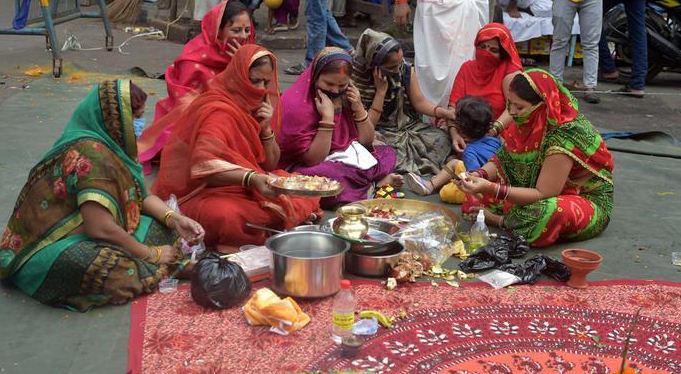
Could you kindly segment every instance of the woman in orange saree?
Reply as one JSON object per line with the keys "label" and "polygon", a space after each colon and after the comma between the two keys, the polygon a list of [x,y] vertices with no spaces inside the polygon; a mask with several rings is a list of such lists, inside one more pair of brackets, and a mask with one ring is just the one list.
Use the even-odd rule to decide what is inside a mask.
{"label": "woman in orange saree", "polygon": [[153,191],[165,199],[172,193],[178,197],[183,213],[201,223],[206,231],[205,243],[211,246],[219,245],[232,247],[247,244],[262,244],[266,238],[266,233],[246,228],[246,222],[281,229],[290,228],[321,215],[318,198],[311,198],[277,195],[267,185],[273,176],[289,176],[285,171],[275,170],[281,152],[275,138],[280,128],[279,100],[276,59],[272,53],[257,45],[245,45],[237,51],[230,65],[210,83],[208,89],[194,100],[181,118],[168,144],[162,152],[161,165]]}

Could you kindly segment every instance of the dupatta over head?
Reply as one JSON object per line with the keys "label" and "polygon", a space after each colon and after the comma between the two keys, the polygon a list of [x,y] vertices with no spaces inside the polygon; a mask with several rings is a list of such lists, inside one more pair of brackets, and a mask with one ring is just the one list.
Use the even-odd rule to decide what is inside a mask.
{"label": "dupatta over head", "polygon": [[523,74],[534,90],[542,99],[542,103],[531,113],[524,124],[511,123],[501,135],[504,143],[494,160],[501,168],[504,179],[513,186],[526,187],[534,187],[545,158],[556,153],[565,154],[574,160],[575,164],[573,170],[585,169],[605,182],[612,184],[612,172],[614,168],[614,162],[605,142],[598,132],[584,116],[579,113],[578,102],[571,93],[546,71],[539,69],[529,69]]}
{"label": "dupatta over head", "polygon": [[[282,96],[282,105],[285,109],[282,114],[282,126],[279,141],[282,157],[279,165],[286,167],[296,164],[301,160],[302,156],[309,148],[316,135],[318,126],[321,116],[317,111],[315,103],[316,89],[316,81],[324,67],[334,61],[341,60],[352,64],[352,57],[343,49],[335,47],[326,47],[318,55],[298,79]],[[335,126],[332,137],[330,153],[338,151],[343,151],[354,141],[358,139],[358,134],[350,108],[345,106],[334,118]]]}
{"label": "dupatta over head", "polygon": [[27,181],[19,195],[14,209],[0,243],[0,278],[7,278],[17,271],[36,253],[67,236],[83,222],[78,207],[85,202],[92,201],[99,203],[111,213],[117,223],[131,233],[135,232],[139,225],[142,202],[146,194],[141,167],[137,162],[137,149],[133,127],[133,115],[129,80],[101,81],[76,108],[63,133],[43,158],[30,172]]}
{"label": "dupatta over head", "polygon": [[[455,80],[450,98],[450,105],[456,105],[459,99],[467,95],[483,97],[492,107],[495,118],[503,113],[505,106],[505,100],[502,88],[503,79],[509,74],[523,69],[521,60],[510,32],[507,27],[499,23],[491,23],[484,26],[478,33],[475,40],[476,52],[475,59],[466,62],[459,71]],[[491,54],[491,53],[476,47],[481,43],[495,38],[499,40],[500,47],[504,52],[505,56],[502,60]]]}
{"label": "dupatta over head", "polygon": [[[373,75],[374,68],[381,66],[390,51],[400,47],[400,42],[388,34],[370,29],[366,29],[360,37],[353,58],[353,80],[360,92],[363,104],[366,108],[372,105],[376,90]],[[400,97],[404,92],[408,90],[411,77],[411,65],[403,61],[399,69],[399,74],[392,74],[386,77],[388,81],[389,85],[383,105],[384,115],[392,114],[398,107]],[[406,94],[405,101],[409,102],[409,98]]]}
{"label": "dupatta over head", "polygon": [[[260,165],[266,160],[265,150],[259,137],[260,125],[252,115],[260,106],[266,95],[273,107],[274,112],[271,122],[272,128],[277,134],[280,128],[279,101],[279,93],[276,58],[272,53],[260,46],[254,44],[241,47],[230,65],[210,83],[207,91],[197,97],[191,104],[183,116],[178,119],[178,126],[162,154],[161,170],[152,191],[164,198],[174,193],[181,199],[203,185],[202,178],[215,173],[240,169],[250,169],[263,173],[265,172]],[[255,86],[250,82],[249,75],[250,67],[254,61],[267,55],[272,61],[273,69],[273,78],[268,89],[262,89]],[[230,186],[225,188],[243,190],[242,186]]]}
{"label": "dupatta over head", "polygon": [[[193,101],[184,115],[178,119],[178,126],[162,154],[161,167],[152,191],[164,198],[174,193],[180,201],[184,212],[201,223],[206,231],[206,243],[210,245],[260,243],[264,242],[266,235],[261,231],[252,232],[244,226],[247,222],[288,229],[307,220],[311,213],[319,213],[319,199],[282,195],[271,197],[261,194],[257,189],[234,185],[208,186],[204,178],[217,173],[235,170],[253,170],[263,174],[267,173],[261,166],[266,160],[266,153],[260,137],[260,123],[252,116],[266,98],[274,108],[271,125],[274,132],[278,133],[280,128],[279,93],[276,58],[272,53],[257,45],[246,45],[239,49],[230,65],[210,83],[209,89]],[[261,57],[269,57],[272,63],[273,71],[269,86],[265,89],[254,86],[249,79],[251,65]],[[268,173],[284,176],[290,175],[278,169]]]}
{"label": "dupatta over head", "polygon": [[[162,149],[170,137],[175,121],[182,111],[186,110],[188,103],[181,100],[187,94],[201,92],[207,88],[207,83],[226,68],[233,58],[226,52],[228,51],[226,41],[219,40],[220,30],[220,24],[228,2],[224,1],[211,9],[203,18],[201,22],[201,33],[186,44],[182,52],[168,68],[165,73],[165,78],[167,85],[168,97],[161,100],[156,104],[153,124],[144,131],[138,141],[140,160],[143,164],[152,160]],[[255,44],[255,27],[251,26],[251,31],[246,43]],[[187,101],[191,101],[194,97],[189,97]]]}

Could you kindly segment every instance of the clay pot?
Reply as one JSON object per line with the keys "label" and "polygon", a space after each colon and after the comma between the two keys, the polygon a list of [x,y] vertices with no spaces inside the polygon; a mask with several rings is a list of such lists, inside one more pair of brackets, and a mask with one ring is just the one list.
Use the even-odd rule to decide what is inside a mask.
{"label": "clay pot", "polygon": [[561,254],[563,263],[571,270],[571,276],[567,283],[570,287],[582,289],[587,287],[588,283],[586,279],[588,274],[599,267],[603,259],[601,255],[593,251],[582,249],[565,249]]}

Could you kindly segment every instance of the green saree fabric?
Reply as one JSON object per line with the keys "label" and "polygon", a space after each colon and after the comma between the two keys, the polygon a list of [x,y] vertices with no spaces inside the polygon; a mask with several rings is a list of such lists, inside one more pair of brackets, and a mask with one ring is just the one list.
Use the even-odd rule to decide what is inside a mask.
{"label": "green saree fabric", "polygon": [[[105,243],[88,244],[93,242],[84,235],[73,232],[83,223],[78,207],[88,201],[97,202],[108,210],[121,227],[142,239],[147,239],[150,222],[141,225],[141,207],[146,194],[141,167],[136,160],[137,152],[132,124],[133,120],[129,81],[103,81],[79,104],[61,136],[38,164],[29,173],[28,180],[20,193],[0,244],[0,278],[10,280],[26,293],[46,302],[68,304],[67,299],[78,294],[64,294],[53,297],[38,297],[41,289],[53,282],[60,283],[58,274],[66,277],[81,276],[80,291],[89,291],[93,277],[88,278],[86,265],[91,265],[97,257],[92,250],[89,258],[81,249],[82,261],[76,267],[74,261],[63,261],[78,248],[90,245],[110,248],[121,257],[126,257],[125,252]],[[74,308],[84,309],[82,304]],[[100,275],[107,273],[100,269]],[[108,271],[110,277],[114,271]]]}
{"label": "green saree fabric", "polygon": [[613,207],[614,185],[613,179],[614,161],[599,133],[579,111],[577,101],[571,94],[547,72],[537,69],[531,69],[523,73],[535,91],[542,99],[542,104],[536,108],[522,124],[513,123],[502,134],[503,146],[492,160],[496,165],[500,175],[500,183],[516,187],[535,188],[542,167],[546,158],[555,154],[565,155],[572,159],[573,165],[565,185],[559,195],[522,206],[506,201],[498,201],[487,195],[483,203],[495,213],[505,215],[505,226],[516,233],[525,236],[532,245],[538,247],[550,245],[559,240],[584,240],[600,234],[608,226]]}

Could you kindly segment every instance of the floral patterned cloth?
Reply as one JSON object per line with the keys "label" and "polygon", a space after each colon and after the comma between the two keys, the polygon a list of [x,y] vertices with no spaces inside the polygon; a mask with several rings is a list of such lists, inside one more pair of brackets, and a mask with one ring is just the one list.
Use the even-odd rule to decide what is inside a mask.
{"label": "floral patterned cloth", "polygon": [[288,336],[280,336],[263,327],[249,326],[240,307],[217,311],[204,309],[192,301],[188,286],[170,294],[156,294],[139,299],[131,305],[129,373],[256,373],[307,372],[434,373],[616,373],[627,336],[637,311],[642,311],[630,337],[629,364],[644,373],[681,373],[681,283],[638,281],[592,282],[588,289],[576,290],[553,282],[495,290],[482,283],[462,283],[459,289],[440,282],[437,288],[426,282],[399,286],[395,291],[388,291],[378,282],[352,281],[358,310],[378,310],[394,317],[405,311],[405,318],[396,320],[392,329],[380,328],[378,334],[368,338],[354,357],[346,358],[330,338],[332,298],[299,301],[300,308],[312,318],[308,326]]}
{"label": "floral patterned cloth", "polygon": [[[84,235],[73,232],[83,223],[78,206],[90,201],[100,204],[110,212],[117,224],[141,241],[145,239],[151,224],[150,218],[141,224],[141,207],[146,194],[141,168],[137,161],[137,151],[133,128],[133,120],[129,81],[103,81],[79,104],[62,135],[42,160],[31,170],[28,179],[19,196],[0,243],[0,274],[2,279],[8,279],[24,292],[47,303],[67,303],[67,299],[92,289],[92,282],[104,282],[119,264],[118,256],[127,257],[123,251],[108,259],[99,270],[94,269],[96,256],[87,261],[73,261],[69,256],[80,258],[90,256],[82,247],[79,254],[67,254],[67,249],[77,247],[86,242],[93,243]],[[50,297],[38,295],[45,282],[61,282],[59,275],[70,277],[80,275],[79,287],[70,287],[70,293],[55,294]],[[101,301],[111,299],[111,292],[100,292],[96,298]],[[73,306],[79,309],[88,308],[83,303]],[[112,247],[98,242],[94,247]]]}

